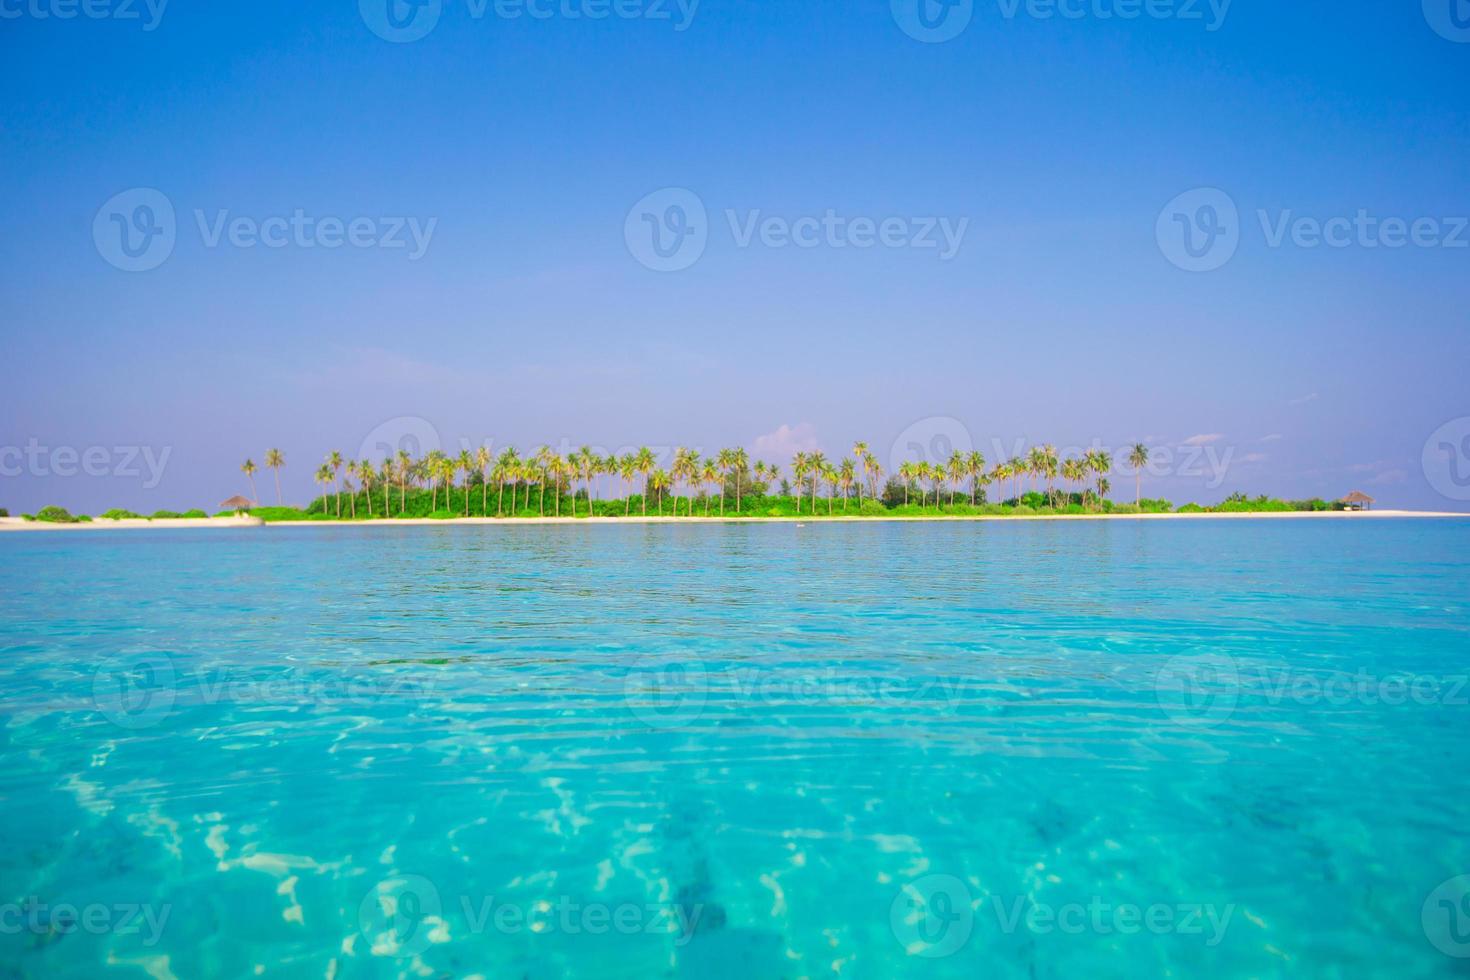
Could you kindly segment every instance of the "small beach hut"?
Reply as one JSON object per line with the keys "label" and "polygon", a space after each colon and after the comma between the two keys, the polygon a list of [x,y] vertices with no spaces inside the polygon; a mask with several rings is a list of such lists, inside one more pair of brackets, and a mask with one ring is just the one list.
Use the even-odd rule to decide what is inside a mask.
{"label": "small beach hut", "polygon": [[1370,509],[1375,500],[1361,491],[1354,490],[1339,500],[1347,509],[1357,511]]}
{"label": "small beach hut", "polygon": [[250,500],[239,495],[231,497],[220,504],[221,509],[231,509],[235,511],[237,515],[242,515],[249,511],[255,504]]}

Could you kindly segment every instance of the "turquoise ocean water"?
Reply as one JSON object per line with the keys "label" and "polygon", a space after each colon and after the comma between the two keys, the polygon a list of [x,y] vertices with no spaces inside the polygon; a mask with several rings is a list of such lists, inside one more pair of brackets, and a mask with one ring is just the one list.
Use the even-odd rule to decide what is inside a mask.
{"label": "turquoise ocean water", "polygon": [[804,977],[1440,977],[1470,971],[1470,688],[1470,521],[1195,521],[1160,522],[371,528],[0,535],[0,977]]}

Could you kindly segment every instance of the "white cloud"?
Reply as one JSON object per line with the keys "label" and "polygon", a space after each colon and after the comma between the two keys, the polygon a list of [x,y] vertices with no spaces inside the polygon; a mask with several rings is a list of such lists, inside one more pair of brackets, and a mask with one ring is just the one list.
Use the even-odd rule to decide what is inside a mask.
{"label": "white cloud", "polygon": [[1407,478],[1407,473],[1402,469],[1392,469],[1381,472],[1371,479],[1369,482],[1375,484],[1400,484],[1405,482]]}
{"label": "white cloud", "polygon": [[1299,406],[1310,402],[1316,400],[1319,396],[1317,392],[1313,392],[1290,400],[1286,403],[1290,406]]}
{"label": "white cloud", "polygon": [[1264,436],[1258,441],[1263,442],[1272,442],[1279,441],[1284,438],[1282,434],[1277,433],[1273,433]]}
{"label": "white cloud", "polygon": [[784,462],[798,451],[812,451],[818,448],[814,426],[809,423],[803,422],[793,425],[782,424],[779,428],[772,432],[758,436],[753,442],[751,447],[754,454],[775,462]]}
{"label": "white cloud", "polygon": [[1238,462],[1245,463],[1258,463],[1266,461],[1268,456],[1262,453],[1249,453],[1239,458]]}
{"label": "white cloud", "polygon": [[1214,443],[1224,438],[1224,434],[1214,433],[1209,434],[1198,434],[1190,436],[1183,441],[1183,445],[1190,446],[1202,446]]}

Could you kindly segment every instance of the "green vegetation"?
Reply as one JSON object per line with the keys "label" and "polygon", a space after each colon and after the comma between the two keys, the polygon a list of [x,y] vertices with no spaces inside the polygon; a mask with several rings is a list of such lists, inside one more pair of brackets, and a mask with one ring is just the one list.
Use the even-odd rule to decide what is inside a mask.
{"label": "green vegetation", "polygon": [[56,506],[45,506],[31,519],[39,522],[56,523],[78,523],[82,518],[75,517],[62,507]]}
{"label": "green vegetation", "polygon": [[99,516],[105,519],[113,520],[132,519],[142,519],[142,515],[125,509],[114,508],[104,512]]}
{"label": "green vegetation", "polygon": [[[1141,476],[1149,451],[1141,444],[1131,447],[1127,460],[1135,476],[1135,502],[1127,505],[1109,500],[1113,457],[1101,449],[1063,458],[1052,445],[1043,445],[989,467],[982,452],[955,452],[941,462],[907,462],[888,475],[864,442],[857,442],[851,456],[829,461],[823,452],[797,452],[788,467],[751,458],[742,448],[722,449],[707,456],[683,447],[674,450],[665,469],[650,448],[604,457],[586,446],[563,455],[545,445],[524,456],[513,447],[494,454],[486,447],[451,455],[435,450],[417,459],[402,451],[379,462],[349,460],[339,451],[329,453],[313,475],[323,492],[304,509],[281,505],[252,508],[251,514],[269,522],[398,518],[443,520],[458,517],[613,517],[634,515],[817,518],[843,516],[1006,516],[1260,512],[1325,510],[1335,506],[1322,500],[1288,501],[1236,494],[1214,507],[1186,504],[1176,510],[1168,500],[1141,497]],[[278,483],[286,459],[273,448],[264,456]],[[241,468],[254,489],[255,462],[247,459]],[[622,492],[610,497],[598,496],[608,479]]]}

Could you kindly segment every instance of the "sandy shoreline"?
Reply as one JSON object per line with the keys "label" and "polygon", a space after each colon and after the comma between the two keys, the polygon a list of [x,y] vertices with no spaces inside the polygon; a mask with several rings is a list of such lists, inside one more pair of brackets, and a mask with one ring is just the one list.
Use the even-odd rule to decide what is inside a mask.
{"label": "sandy shoreline", "polygon": [[477,525],[504,526],[551,524],[603,525],[607,524],[706,523],[838,523],[929,522],[1102,521],[1302,519],[1370,520],[1392,518],[1470,518],[1470,513],[1424,511],[1378,510],[1363,512],[1327,511],[1228,513],[1088,514],[1068,515],[934,515],[779,517],[662,516],[486,518],[478,517],[444,519],[414,518],[391,518],[362,521],[319,520],[266,522],[254,517],[207,518],[203,519],[111,520],[97,518],[88,523],[70,524],[27,522],[19,518],[0,518],[0,531],[60,531],[185,528],[302,527],[449,526]]}
{"label": "sandy shoreline", "polygon": [[249,517],[200,518],[123,519],[119,520],[96,518],[89,522],[66,524],[32,521],[13,518],[0,518],[0,531],[74,531],[98,529],[103,530],[161,528],[191,528],[195,529],[261,527],[266,525],[260,518]]}

